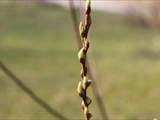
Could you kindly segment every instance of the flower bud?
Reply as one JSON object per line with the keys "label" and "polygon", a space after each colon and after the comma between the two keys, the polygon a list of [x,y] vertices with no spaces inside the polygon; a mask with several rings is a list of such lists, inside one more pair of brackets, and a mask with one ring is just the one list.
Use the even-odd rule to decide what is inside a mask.
{"label": "flower bud", "polygon": [[84,110],[84,115],[87,115],[89,112],[88,107],[85,107]]}
{"label": "flower bud", "polygon": [[82,82],[82,86],[84,90],[85,89],[87,88],[87,77],[85,75]]}
{"label": "flower bud", "polygon": [[91,6],[91,0],[86,0],[86,8],[87,8]]}
{"label": "flower bud", "polygon": [[89,111],[88,107],[85,107],[84,110],[84,115],[88,117],[86,118],[91,118],[92,116],[92,115]]}
{"label": "flower bud", "polygon": [[84,92],[82,87],[82,83],[81,80],[78,84],[77,91],[80,97],[81,96],[82,97],[83,96],[83,92]]}
{"label": "flower bud", "polygon": [[88,80],[86,76],[83,78],[82,85],[83,89],[87,89],[88,87],[92,82],[92,80]]}
{"label": "flower bud", "polygon": [[92,81],[93,80],[87,80],[87,87],[91,85]]}
{"label": "flower bud", "polygon": [[88,40],[84,40],[86,41],[84,42],[86,51],[88,50],[89,46],[89,41]]}
{"label": "flower bud", "polygon": [[85,107],[86,107],[84,101],[82,101],[81,104],[83,111]]}
{"label": "flower bud", "polygon": [[82,64],[85,62],[85,52],[84,48],[81,48],[78,54],[78,58]]}
{"label": "flower bud", "polygon": [[84,27],[82,22],[80,22],[79,27],[80,36],[83,32],[84,30]]}

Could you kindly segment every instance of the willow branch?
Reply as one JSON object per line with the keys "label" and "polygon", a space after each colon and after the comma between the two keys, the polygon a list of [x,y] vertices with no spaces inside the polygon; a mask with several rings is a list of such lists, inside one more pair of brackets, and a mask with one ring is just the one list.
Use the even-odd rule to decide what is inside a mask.
{"label": "willow branch", "polygon": [[77,90],[79,94],[79,95],[82,99],[82,103],[81,104],[84,114],[86,120],[90,120],[90,119],[92,116],[91,112],[89,110],[89,105],[90,105],[92,101],[90,97],[87,94],[87,90],[90,85],[91,85],[92,81],[87,78],[87,66],[86,62],[87,58],[87,54],[90,44],[88,39],[87,38],[88,34],[91,24],[91,2],[90,0],[86,0],[86,4],[85,17],[85,24],[84,26],[82,22],[80,22],[79,29],[79,30],[81,41],[82,46],[78,54],[78,56],[79,60],[82,65],[82,68],[80,73],[81,77],[81,82],[80,80],[78,86]]}
{"label": "willow branch", "polygon": [[[105,106],[102,95],[101,96],[101,91],[98,86],[98,82],[97,73],[94,65],[90,66],[92,65],[88,62],[88,59],[86,60],[88,68],[88,73],[92,80],[93,80],[92,85],[92,87],[93,93],[96,99],[101,115],[104,120],[108,120],[108,117]],[[78,48],[80,49],[82,45],[81,46],[81,42],[80,35],[78,33],[78,19],[75,11],[76,11],[74,6],[74,2],[73,0],[69,0],[70,10],[73,23],[74,30],[76,35]],[[91,60],[95,63],[93,59]]]}

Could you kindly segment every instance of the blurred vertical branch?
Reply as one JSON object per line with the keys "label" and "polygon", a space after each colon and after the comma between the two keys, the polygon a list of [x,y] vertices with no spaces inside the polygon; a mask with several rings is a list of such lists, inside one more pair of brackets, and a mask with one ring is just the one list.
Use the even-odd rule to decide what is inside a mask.
{"label": "blurred vertical branch", "polygon": [[11,78],[11,81],[12,79],[14,83],[19,87],[29,96],[40,106],[44,109],[54,117],[56,117],[61,120],[67,120],[69,119],[65,117],[60,113],[58,112],[47,104],[47,103],[40,98],[28,87],[21,81],[23,80],[21,80],[8,69],[0,60],[0,68],[7,76]]}
{"label": "blurred vertical branch", "polygon": [[[92,80],[93,80],[92,87],[93,92],[97,101],[98,106],[102,117],[104,120],[108,120],[108,117],[105,106],[101,93],[100,88],[98,86],[98,82],[97,73],[95,67],[88,62],[88,58],[87,60],[88,69],[88,73]],[[78,47],[80,49],[82,45],[81,44],[79,33],[78,28],[79,25],[78,20],[76,13],[75,7],[74,6],[74,2],[73,0],[69,0],[70,10],[73,23],[74,30],[76,35]],[[95,63],[94,61],[93,59],[93,63]]]}
{"label": "blurred vertical branch", "polygon": [[74,1],[73,0],[69,0],[69,3],[71,15],[74,29],[76,37],[78,48],[79,49],[82,47],[81,40],[79,33],[79,29],[78,28],[79,24],[78,19],[75,8],[74,7]]}

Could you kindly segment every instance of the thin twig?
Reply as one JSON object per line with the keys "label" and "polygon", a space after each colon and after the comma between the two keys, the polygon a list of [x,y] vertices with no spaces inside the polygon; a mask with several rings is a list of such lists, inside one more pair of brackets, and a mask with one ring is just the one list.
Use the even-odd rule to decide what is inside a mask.
{"label": "thin twig", "polygon": [[79,49],[82,47],[81,40],[79,33],[78,25],[79,25],[78,19],[74,5],[74,1],[73,0],[69,0],[70,11],[72,19],[74,29],[76,37],[78,48]]}
{"label": "thin twig", "polygon": [[70,120],[64,116],[60,113],[58,112],[50,106],[44,101],[39,97],[27,86],[21,81],[23,80],[20,80],[17,76],[12,73],[14,72],[10,72],[12,71],[8,69],[2,62],[1,60],[0,63],[0,68],[6,75],[10,77],[13,82],[19,87],[29,96],[40,106],[44,109],[54,117],[56,117],[61,120]]}
{"label": "thin twig", "polygon": [[89,0],[86,1],[85,16],[85,24],[82,23],[84,22],[80,22],[79,29],[80,36],[81,40],[82,47],[79,52],[78,55],[79,60],[82,65],[81,74],[80,72],[81,78],[81,82],[80,80],[78,86],[77,90],[79,94],[79,95],[82,99],[82,104],[81,104],[85,117],[86,120],[90,120],[92,116],[92,115],[89,110],[89,105],[90,105],[92,101],[90,97],[87,94],[87,90],[90,85],[91,85],[92,81],[87,78],[87,64],[86,62],[87,58],[87,54],[90,44],[89,40],[87,38],[88,34],[91,24],[91,1]]}
{"label": "thin twig", "polygon": [[[102,98],[101,92],[99,87],[98,86],[98,82],[97,73],[95,67],[88,62],[88,60],[87,58],[88,72],[89,75],[93,81],[92,85],[92,89],[98,104],[99,109],[103,119],[106,120],[108,120],[108,116],[106,110],[104,102]],[[78,20],[75,10],[76,12],[74,5],[74,0],[69,0],[70,10],[71,15],[73,23],[74,30],[76,35],[78,47],[80,50],[81,46],[80,37],[78,33]],[[92,61],[95,63],[93,59]]]}

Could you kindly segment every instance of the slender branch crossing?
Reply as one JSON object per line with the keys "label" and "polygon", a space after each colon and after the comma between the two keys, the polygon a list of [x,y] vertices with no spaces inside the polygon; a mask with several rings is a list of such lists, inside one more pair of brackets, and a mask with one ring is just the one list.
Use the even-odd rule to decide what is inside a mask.
{"label": "slender branch crossing", "polygon": [[81,82],[80,80],[79,82],[77,90],[79,95],[82,99],[82,103],[81,104],[84,114],[86,120],[90,120],[92,116],[92,115],[89,110],[89,105],[90,105],[92,101],[90,97],[88,96],[87,95],[87,88],[91,85],[92,81],[87,78],[87,54],[90,44],[87,38],[88,37],[88,33],[91,25],[91,0],[86,0],[85,17],[85,23],[80,22],[79,26],[79,30],[82,46],[82,47],[79,52],[78,55],[79,60],[82,65],[82,69],[80,74],[81,78]]}

